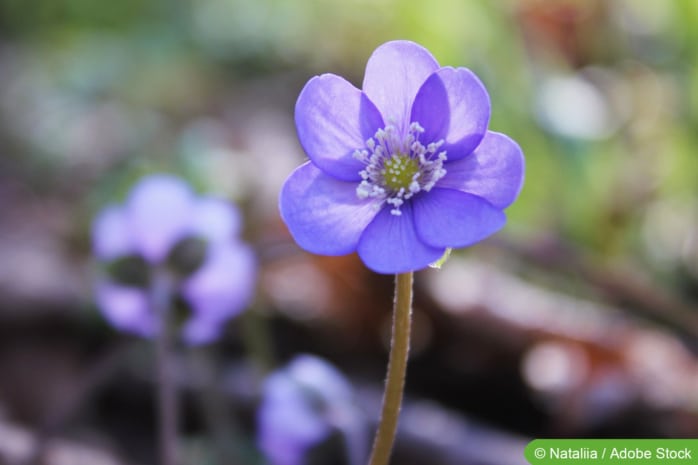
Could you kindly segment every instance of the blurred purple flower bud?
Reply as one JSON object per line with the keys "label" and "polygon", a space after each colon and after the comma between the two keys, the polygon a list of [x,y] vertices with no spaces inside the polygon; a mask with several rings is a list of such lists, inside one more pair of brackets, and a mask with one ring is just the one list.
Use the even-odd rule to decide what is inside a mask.
{"label": "blurred purple flower bud", "polygon": [[158,320],[148,301],[150,277],[153,273],[165,271],[174,277],[175,288],[172,302],[180,298],[190,307],[191,315],[183,324],[182,337],[189,344],[209,343],[217,338],[225,321],[241,312],[250,302],[255,287],[256,263],[251,249],[237,238],[241,223],[240,215],[234,206],[220,199],[196,196],[185,182],[174,176],[158,174],[144,178],[134,186],[124,204],[106,207],[95,219],[92,227],[93,251],[99,261],[112,265],[111,272],[101,278],[96,287],[96,301],[110,323],[120,330],[151,338],[158,330]]}
{"label": "blurred purple flower bud", "polygon": [[310,465],[314,463],[310,454],[333,436],[341,438],[340,459],[336,450],[328,452],[327,459],[320,463],[345,463],[349,465],[359,465],[365,460],[367,453],[366,425],[362,414],[355,405],[352,387],[339,371],[320,358],[309,355],[299,355],[284,368],[273,373],[265,380],[262,403],[257,414],[258,434],[258,444],[271,465]]}

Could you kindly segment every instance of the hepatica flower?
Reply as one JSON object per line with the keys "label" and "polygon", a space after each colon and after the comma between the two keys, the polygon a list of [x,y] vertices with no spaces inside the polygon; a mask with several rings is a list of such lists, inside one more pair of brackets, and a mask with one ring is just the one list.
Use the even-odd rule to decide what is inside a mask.
{"label": "hepatica flower", "polygon": [[315,463],[333,463],[339,465],[361,465],[365,459],[366,445],[364,416],[355,407],[352,387],[338,370],[320,358],[309,355],[299,355],[285,367],[271,374],[264,383],[262,402],[257,414],[258,444],[271,465],[311,465]]}
{"label": "hepatica flower", "polygon": [[295,118],[299,140],[310,160],[292,173],[283,186],[280,197],[281,214],[296,242],[307,251],[325,255],[342,255],[356,251],[367,266],[380,273],[400,273],[418,270],[438,260],[447,249],[472,245],[498,231],[507,221],[503,211],[518,195],[523,182],[524,160],[520,147],[508,136],[488,130],[490,103],[487,91],[476,75],[466,68],[441,67],[426,49],[410,41],[392,41],[378,47],[368,61],[361,91],[338,75],[326,74],[312,78],[303,89],[296,103]]}
{"label": "hepatica flower", "polygon": [[172,279],[172,293],[166,297],[174,309],[185,307],[187,316],[182,323],[182,338],[189,344],[207,343],[217,338],[225,321],[242,311],[251,299],[254,290],[256,264],[251,249],[237,237],[241,223],[239,213],[234,206],[220,199],[196,196],[182,180],[170,175],[153,175],[143,179],[134,186],[124,204],[107,207],[95,219],[92,230],[94,254],[106,266],[107,274],[97,283],[96,294],[98,304],[107,319],[118,329],[148,337],[154,336],[159,330],[159,318],[153,308],[150,297],[156,276],[165,274]]}

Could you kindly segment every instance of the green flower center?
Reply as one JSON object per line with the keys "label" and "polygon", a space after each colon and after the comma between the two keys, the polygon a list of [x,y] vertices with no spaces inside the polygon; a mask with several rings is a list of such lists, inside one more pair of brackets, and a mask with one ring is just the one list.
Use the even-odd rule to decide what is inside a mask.
{"label": "green flower center", "polygon": [[388,159],[384,161],[384,168],[381,173],[384,177],[385,185],[393,191],[398,191],[401,189],[409,190],[410,185],[414,182],[419,175],[420,167],[417,159],[410,157],[408,154],[398,153],[394,154]]}

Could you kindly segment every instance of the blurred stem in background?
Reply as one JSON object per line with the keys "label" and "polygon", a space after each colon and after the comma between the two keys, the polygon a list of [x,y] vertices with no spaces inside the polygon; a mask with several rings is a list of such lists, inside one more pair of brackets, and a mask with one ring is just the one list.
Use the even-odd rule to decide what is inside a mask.
{"label": "blurred stem in background", "polygon": [[[266,375],[276,364],[272,346],[271,337],[267,319],[260,311],[259,304],[257,307],[251,308],[240,316],[242,342],[245,350],[248,355],[256,364],[256,368],[260,371],[262,375]],[[256,298],[261,300],[261,297]]]}
{"label": "blurred stem in background", "polygon": [[200,387],[197,393],[199,404],[212,437],[213,447],[211,456],[216,464],[242,464],[253,463],[249,457],[250,453],[245,447],[244,435],[241,428],[237,423],[234,416],[228,414],[226,395],[219,389],[222,384],[219,378],[216,360],[212,351],[204,347],[197,347],[189,351],[189,371]]}
{"label": "blurred stem in background", "polygon": [[160,465],[178,465],[177,458],[178,440],[177,436],[178,422],[178,405],[174,353],[174,336],[175,322],[172,314],[171,303],[172,290],[174,285],[172,276],[165,270],[158,270],[154,275],[150,291],[151,307],[160,318],[160,326],[156,341],[156,360],[158,376],[157,391],[159,434]]}
{"label": "blurred stem in background", "polygon": [[413,272],[396,274],[395,293],[391,345],[381,416],[368,465],[387,465],[392,451],[403,395],[407,363],[409,354],[411,323]]}

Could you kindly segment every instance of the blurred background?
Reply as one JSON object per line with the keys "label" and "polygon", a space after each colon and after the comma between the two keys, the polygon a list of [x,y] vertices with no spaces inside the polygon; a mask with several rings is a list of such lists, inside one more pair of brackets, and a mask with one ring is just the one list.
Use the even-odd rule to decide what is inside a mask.
{"label": "blurred background", "polygon": [[593,0],[418,1],[414,0],[125,0],[117,3],[82,0],[0,0],[0,464],[30,463],[43,453],[45,464],[155,464],[152,351],[147,342],[115,332],[104,320],[91,299],[95,264],[91,257],[90,223],[101,207],[121,200],[134,182],[147,173],[172,172],[191,182],[199,192],[219,194],[237,203],[244,212],[244,237],[255,249],[261,266],[256,298],[248,312],[230,323],[220,343],[183,354],[180,382],[183,392],[182,446],[188,464],[210,464],[213,438],[199,401],[213,390],[225,422],[235,423],[222,440],[245,452],[247,464],[264,463],[255,446],[255,413],[263,374],[304,351],[325,357],[349,377],[371,422],[376,420],[386,362],[393,277],[371,274],[356,257],[314,257],[296,248],[278,215],[277,196],[284,179],[305,158],[294,134],[293,107],[300,89],[311,76],[332,71],[360,86],[366,59],[379,44],[399,37],[422,43],[444,65],[470,67],[483,80],[492,98],[491,129],[508,134],[522,145],[527,161],[526,183],[503,231],[484,243],[454,253],[442,269],[417,273],[412,354],[407,381],[406,403],[393,464],[523,464],[523,445],[533,437],[697,437],[698,433],[698,5],[695,1]]}

